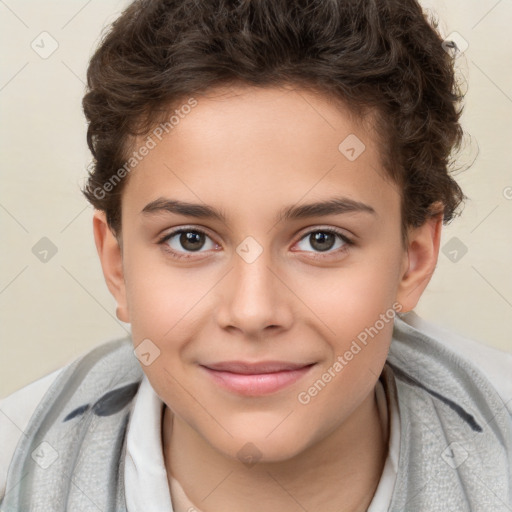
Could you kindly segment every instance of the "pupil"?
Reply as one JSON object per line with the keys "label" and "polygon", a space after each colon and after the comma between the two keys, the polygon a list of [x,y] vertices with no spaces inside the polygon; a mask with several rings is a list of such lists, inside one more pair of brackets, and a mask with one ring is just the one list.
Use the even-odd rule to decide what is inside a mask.
{"label": "pupil", "polygon": [[317,232],[309,236],[312,237],[311,242],[312,247],[323,252],[332,248],[334,243],[334,235],[331,233]]}
{"label": "pupil", "polygon": [[183,247],[188,250],[194,251],[199,250],[202,246],[204,242],[204,235],[201,233],[190,231],[192,232],[185,232],[181,234],[180,238],[180,242]]}

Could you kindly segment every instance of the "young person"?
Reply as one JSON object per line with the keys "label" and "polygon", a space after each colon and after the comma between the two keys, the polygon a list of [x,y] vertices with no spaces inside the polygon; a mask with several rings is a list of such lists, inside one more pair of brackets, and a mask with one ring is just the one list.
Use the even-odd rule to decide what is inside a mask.
{"label": "young person", "polygon": [[[452,220],[464,196],[448,171],[451,153],[461,143],[460,101],[450,56],[416,1],[223,1],[213,2],[146,0],[133,2],[117,20],[90,61],[84,108],[89,125],[88,142],[96,163],[83,192],[96,209],[93,220],[95,240],[106,283],[118,303],[117,317],[131,325],[131,337],[107,343],[1,403],[5,416],[18,414],[24,433],[5,445],[6,474],[1,510],[256,511],[382,511],[511,510],[512,409],[507,397],[511,361],[498,351],[462,342],[458,351],[412,313],[436,266],[442,223]],[[34,394],[30,406],[18,407],[28,393]]]}

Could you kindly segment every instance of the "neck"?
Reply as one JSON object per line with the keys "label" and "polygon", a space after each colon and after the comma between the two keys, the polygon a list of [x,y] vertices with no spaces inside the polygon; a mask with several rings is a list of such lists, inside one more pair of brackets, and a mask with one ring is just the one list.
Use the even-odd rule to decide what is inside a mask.
{"label": "neck", "polygon": [[163,451],[168,476],[172,476],[180,482],[186,494],[198,509],[204,512],[232,512],[242,510],[249,512],[293,512],[307,510],[358,512],[366,511],[371,502],[381,476],[387,452],[388,435],[386,426],[381,425],[374,392],[371,393],[342,425],[319,442],[291,459],[285,461],[257,464],[251,467],[246,467],[238,461],[226,457],[217,451],[191,427],[165,407],[163,422]]}

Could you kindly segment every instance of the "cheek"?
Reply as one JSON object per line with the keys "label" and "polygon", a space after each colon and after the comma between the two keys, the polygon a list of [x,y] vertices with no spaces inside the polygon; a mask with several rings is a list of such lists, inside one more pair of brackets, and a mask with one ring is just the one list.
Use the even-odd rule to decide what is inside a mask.
{"label": "cheek", "polygon": [[166,263],[164,256],[157,250],[149,250],[142,248],[132,247],[130,252],[126,254],[124,265],[127,299],[131,326],[134,339],[136,343],[141,339],[146,338],[154,339],[157,344],[164,339],[174,338],[178,340],[176,332],[182,327],[182,321],[195,304],[199,302],[205,291],[205,279],[200,276],[192,276],[190,270],[175,268]]}
{"label": "cheek", "polygon": [[150,341],[149,350],[153,359],[147,365],[141,360],[143,370],[157,394],[168,403],[176,404],[178,408],[186,403],[182,390],[182,383],[187,380],[181,364],[181,357],[191,335],[189,322],[194,311],[193,304],[197,303],[202,295],[198,289],[188,285],[177,270],[163,264],[161,259],[156,263],[154,256],[148,257],[148,251],[133,250],[125,260],[126,289],[132,335],[134,346]]}
{"label": "cheek", "polygon": [[367,327],[371,326],[379,319],[380,315],[393,310],[398,288],[399,261],[395,254],[381,254],[380,258],[370,257],[362,258],[349,266],[335,270],[330,270],[322,275],[318,273],[308,279],[301,278],[296,280],[300,287],[297,294],[301,296],[309,307],[324,324],[326,328],[326,336],[342,343],[356,336]]}
{"label": "cheek", "polygon": [[170,293],[168,283],[161,279],[152,279],[151,273],[147,273],[143,276],[132,272],[127,289],[128,306],[133,337],[135,342],[142,338],[150,338],[158,344],[159,340],[163,339],[168,331],[172,330],[174,326],[184,314],[183,307],[183,299],[175,292]]}
{"label": "cheek", "polygon": [[[317,313],[324,327],[322,333],[329,347],[329,357],[323,364],[320,386],[327,381],[331,391],[319,393],[317,405],[325,404],[331,406],[341,407],[348,403],[357,403],[358,399],[371,390],[381,372],[387,356],[392,335],[395,312],[400,310],[395,301],[398,284],[398,261],[395,254],[381,252],[379,258],[369,258],[326,278],[324,285],[316,279],[314,288],[312,282],[304,283],[303,294],[309,289],[309,297],[314,305],[310,308]],[[349,394],[353,395],[353,400],[347,400]],[[320,322],[313,320],[318,328]],[[312,289],[319,292],[312,294]]]}
{"label": "cheek", "polygon": [[325,319],[331,329],[324,335],[329,347],[329,355],[312,379],[301,388],[302,395],[297,397],[298,402],[306,407],[310,414],[310,418],[316,415],[326,417],[324,427],[327,431],[337,425],[340,417],[348,417],[373,389],[381,373],[387,357],[392,336],[395,312],[392,294],[380,292],[370,286],[355,289],[348,287],[337,295],[338,305],[330,310],[330,316]]}

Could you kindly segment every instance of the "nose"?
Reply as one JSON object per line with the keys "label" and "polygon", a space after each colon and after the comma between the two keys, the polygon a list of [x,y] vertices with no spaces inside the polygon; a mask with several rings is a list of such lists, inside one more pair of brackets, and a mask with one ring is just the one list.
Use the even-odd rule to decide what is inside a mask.
{"label": "nose", "polygon": [[256,339],[263,336],[268,337],[271,331],[279,332],[290,328],[293,317],[292,307],[293,295],[286,283],[286,278],[280,270],[275,268],[268,251],[264,250],[255,261],[249,262],[245,260],[236,253],[233,257],[233,267],[224,280],[221,303],[217,311],[219,324],[222,328],[230,330],[239,330],[248,338]]}

